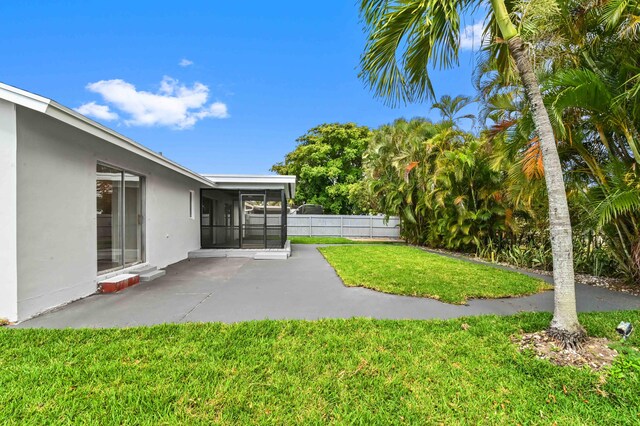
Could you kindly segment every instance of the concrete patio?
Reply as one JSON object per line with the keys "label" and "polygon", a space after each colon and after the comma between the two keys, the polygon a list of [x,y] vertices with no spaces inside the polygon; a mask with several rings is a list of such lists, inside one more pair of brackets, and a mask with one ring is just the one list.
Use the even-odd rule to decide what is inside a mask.
{"label": "concrete patio", "polygon": [[[209,258],[185,260],[169,267],[166,275],[152,282],[143,283],[117,293],[94,295],[38,317],[19,323],[17,327],[79,328],[84,327],[120,327],[169,323],[222,321],[227,322],[267,319],[303,319],[369,317],[384,319],[443,319],[470,315],[493,314],[505,315],[525,311],[551,311],[553,306],[553,291],[526,297],[491,300],[472,300],[465,306],[450,305],[430,299],[385,294],[367,289],[345,287],[334,271],[313,245],[296,245],[289,260],[257,260],[245,258]],[[600,311],[640,309],[640,297],[584,285],[577,285],[578,311]]]}

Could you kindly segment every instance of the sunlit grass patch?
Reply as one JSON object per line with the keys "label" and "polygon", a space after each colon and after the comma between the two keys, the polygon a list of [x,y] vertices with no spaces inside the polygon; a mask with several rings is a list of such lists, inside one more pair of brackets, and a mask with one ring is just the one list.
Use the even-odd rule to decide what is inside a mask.
{"label": "sunlit grass patch", "polygon": [[459,304],[465,303],[469,298],[497,298],[535,294],[552,287],[544,281],[522,274],[427,252],[414,247],[393,245],[360,245],[356,246],[334,246],[318,248],[347,286],[360,286],[387,293],[434,298],[445,302]]}

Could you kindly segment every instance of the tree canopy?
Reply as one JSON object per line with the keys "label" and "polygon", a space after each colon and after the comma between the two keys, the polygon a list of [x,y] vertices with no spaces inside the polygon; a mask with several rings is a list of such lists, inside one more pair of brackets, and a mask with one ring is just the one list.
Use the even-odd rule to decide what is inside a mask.
{"label": "tree canopy", "polygon": [[294,202],[298,204],[321,204],[327,213],[338,214],[349,214],[360,213],[356,203],[351,200],[350,193],[363,177],[362,164],[362,157],[367,145],[370,134],[369,128],[351,123],[325,123],[311,129],[305,134],[296,140],[297,144],[296,148],[285,156],[285,160],[272,166],[271,170],[282,175],[293,175],[297,176],[298,185]]}

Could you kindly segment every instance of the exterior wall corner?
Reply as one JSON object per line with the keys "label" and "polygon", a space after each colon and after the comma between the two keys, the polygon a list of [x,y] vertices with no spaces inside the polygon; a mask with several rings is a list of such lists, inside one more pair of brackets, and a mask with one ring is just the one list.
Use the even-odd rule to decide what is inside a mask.
{"label": "exterior wall corner", "polygon": [[17,277],[17,171],[17,136],[16,105],[10,102],[0,100],[0,225],[0,269],[3,274],[3,278],[0,282],[0,318],[5,318],[12,322],[18,320],[17,297],[18,286]]}

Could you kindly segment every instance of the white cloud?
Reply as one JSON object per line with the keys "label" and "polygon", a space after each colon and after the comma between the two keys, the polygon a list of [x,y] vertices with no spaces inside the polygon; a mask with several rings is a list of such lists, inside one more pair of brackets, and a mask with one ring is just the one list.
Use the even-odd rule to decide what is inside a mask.
{"label": "white cloud", "polygon": [[207,118],[225,118],[229,116],[226,104],[219,102],[208,103],[209,89],[206,85],[196,82],[191,87],[181,84],[178,80],[165,76],[160,83],[159,90],[155,93],[144,91],[138,91],[134,85],[121,79],[103,80],[89,84],[85,87],[92,92],[100,94],[105,102],[127,115],[124,124],[131,126],[165,126],[177,129],[187,129],[192,127],[200,120]]}
{"label": "white cloud", "polygon": [[81,114],[103,120],[110,121],[115,120],[119,118],[117,113],[110,111],[109,106],[96,104],[95,102],[90,102],[82,105],[74,109]]}
{"label": "white cloud", "polygon": [[177,64],[182,67],[186,67],[190,66],[194,64],[194,62],[185,58],[184,58]]}
{"label": "white cloud", "polygon": [[460,50],[476,50],[481,49],[483,41],[482,36],[484,26],[482,22],[477,22],[472,25],[467,25],[462,29],[460,37]]}

